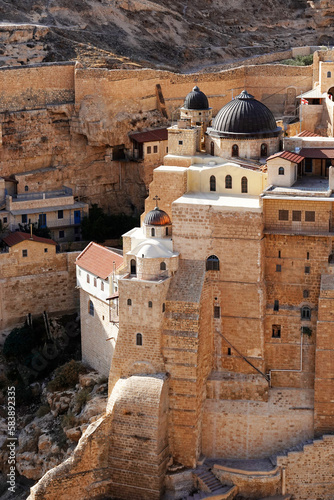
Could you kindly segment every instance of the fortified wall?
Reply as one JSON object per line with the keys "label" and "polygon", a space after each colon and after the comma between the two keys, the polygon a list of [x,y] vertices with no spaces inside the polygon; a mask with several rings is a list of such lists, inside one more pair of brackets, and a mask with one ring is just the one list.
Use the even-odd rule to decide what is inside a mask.
{"label": "fortified wall", "polygon": [[[28,185],[30,191],[58,189],[65,185],[72,188],[74,195],[85,201],[98,204],[109,212],[142,213],[144,201],[155,165],[133,160],[132,147],[128,132],[167,125],[168,120],[175,121],[185,96],[196,83],[208,96],[214,114],[235,95],[245,88],[263,102],[278,116],[283,116],[292,97],[298,95],[301,85],[303,89],[312,88],[312,68],[275,65],[247,66],[214,73],[184,75],[148,69],[126,70],[85,69],[71,63],[51,63],[26,67],[0,68],[0,128],[3,142],[0,148],[1,175],[26,174],[20,177],[20,182]],[[116,155],[119,150],[126,154]]]}

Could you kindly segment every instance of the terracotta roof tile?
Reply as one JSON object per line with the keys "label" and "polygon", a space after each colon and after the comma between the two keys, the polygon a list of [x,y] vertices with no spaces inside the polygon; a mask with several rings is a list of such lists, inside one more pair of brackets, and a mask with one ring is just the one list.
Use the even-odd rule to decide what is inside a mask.
{"label": "terracotta roof tile", "polygon": [[118,254],[107,248],[98,244],[91,242],[79,255],[76,260],[76,264],[78,265],[87,271],[104,280],[112,273],[115,261],[116,269],[118,269],[123,263],[123,256]]}
{"label": "terracotta roof tile", "polygon": [[167,128],[161,128],[159,129],[155,129],[143,132],[138,132],[130,133],[129,136],[131,139],[139,143],[151,142],[158,141],[163,141],[168,139],[168,133]]}
{"label": "terracotta roof tile", "polygon": [[282,151],[272,155],[268,158],[267,157],[267,161],[272,159],[275,158],[279,157],[298,164],[299,163],[304,159],[304,157],[300,151],[301,154],[297,154],[292,152],[286,151]]}
{"label": "terracotta roof tile", "polygon": [[303,131],[296,136],[298,137],[319,137],[319,135],[314,133],[307,130],[305,130]]}
{"label": "terracotta roof tile", "polygon": [[11,247],[21,242],[26,240],[33,241],[45,244],[53,245],[57,245],[57,244],[54,240],[46,238],[39,237],[35,235],[31,237],[30,233],[21,232],[17,231],[10,234],[7,237],[3,238],[3,240],[7,246]]}

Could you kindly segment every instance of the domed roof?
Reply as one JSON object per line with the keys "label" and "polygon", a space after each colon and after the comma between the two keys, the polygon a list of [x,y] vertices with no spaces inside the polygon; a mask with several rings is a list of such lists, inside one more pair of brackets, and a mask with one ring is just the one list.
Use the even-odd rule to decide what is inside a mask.
{"label": "domed roof", "polygon": [[150,239],[151,240],[146,240],[135,247],[132,251],[128,252],[129,255],[133,255],[137,257],[144,258],[170,258],[178,254],[174,253],[165,246],[161,241]]}
{"label": "domed roof", "polygon": [[199,87],[195,86],[192,90],[186,97],[184,103],[183,108],[191,110],[204,110],[209,109],[209,105],[208,100],[205,94],[201,91],[200,91]]}
{"label": "domed roof", "polygon": [[222,108],[218,113],[213,121],[212,126],[209,133],[218,133],[219,136],[239,134],[250,135],[278,133],[281,129],[277,127],[275,119],[272,113],[264,104],[257,100],[245,90]]}
{"label": "domed roof", "polygon": [[170,225],[171,223],[170,217],[168,215],[165,211],[161,210],[156,206],[154,209],[147,213],[144,220],[144,224],[147,225],[162,226],[166,225]]}

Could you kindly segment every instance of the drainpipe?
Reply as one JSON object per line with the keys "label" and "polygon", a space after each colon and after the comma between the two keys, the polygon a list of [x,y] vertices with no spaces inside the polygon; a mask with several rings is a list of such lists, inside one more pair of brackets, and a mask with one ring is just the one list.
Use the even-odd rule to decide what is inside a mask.
{"label": "drainpipe", "polygon": [[302,372],[303,362],[303,334],[301,330],[301,334],[300,353],[300,368],[298,369],[274,369],[269,371],[270,385],[271,388],[271,373],[274,372]]}

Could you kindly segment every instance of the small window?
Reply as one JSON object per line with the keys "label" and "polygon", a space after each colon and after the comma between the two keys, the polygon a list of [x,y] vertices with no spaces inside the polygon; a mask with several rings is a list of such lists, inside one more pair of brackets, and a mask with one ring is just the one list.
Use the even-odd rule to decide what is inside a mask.
{"label": "small window", "polygon": [[279,311],[279,300],[275,300],[274,303],[274,311]]}
{"label": "small window", "polygon": [[262,145],[261,143],[261,157],[266,157],[268,153],[268,151],[267,144],[263,143]]}
{"label": "small window", "polygon": [[217,256],[213,255],[212,255],[210,256],[209,256],[206,262],[206,270],[212,270],[219,271],[219,260]]}
{"label": "small window", "polygon": [[305,221],[310,222],[314,222],[315,220],[315,212],[313,211],[305,211]]}
{"label": "small window", "polygon": [[162,312],[165,312],[165,303],[163,303],[162,306]]}
{"label": "small window", "polygon": [[329,70],[327,73],[327,78],[331,78],[331,73]]}
{"label": "small window", "polygon": [[158,146],[154,145],[156,146],[153,146],[153,151],[154,153],[158,153]]}
{"label": "small window", "polygon": [[29,189],[28,184],[27,186],[26,184],[24,189],[26,193],[27,191],[28,193]]}
{"label": "small window", "polygon": [[301,319],[304,320],[311,320],[311,311],[310,307],[306,306],[305,306],[301,308]]}
{"label": "small window", "polygon": [[305,274],[310,274],[310,266],[305,266],[305,272],[304,270]]}
{"label": "small window", "polygon": [[226,175],[225,180],[225,188],[228,189],[232,189],[232,179],[231,175]]}
{"label": "small window", "polygon": [[27,214],[22,214],[21,216],[21,220],[22,224],[26,224],[28,221]]}
{"label": "small window", "polygon": [[214,175],[210,176],[210,191],[216,191],[216,179]]}
{"label": "small window", "polygon": [[65,233],[64,230],[60,230],[59,233],[59,239],[61,239],[65,237]]}
{"label": "small window", "polygon": [[279,325],[272,325],[272,338],[281,338],[281,326]]}
{"label": "small window", "polygon": [[239,150],[238,145],[234,144],[232,147],[232,157],[238,157],[239,155]]}
{"label": "small window", "polygon": [[94,305],[92,301],[90,299],[89,301],[89,311],[88,311],[91,316],[94,316]]}
{"label": "small window", "polygon": [[295,221],[301,221],[301,211],[297,211],[293,210],[292,213],[292,220]]}
{"label": "small window", "polygon": [[129,297],[129,299],[127,299],[127,305],[130,306],[132,305],[132,301]]}
{"label": "small window", "polygon": [[147,154],[151,154],[151,146],[147,146]]}
{"label": "small window", "polygon": [[179,141],[178,142],[179,145],[183,145],[183,141],[181,140]]}
{"label": "small window", "polygon": [[168,145],[166,148],[166,154],[168,154]]}
{"label": "small window", "polygon": [[227,350],[227,355],[230,356],[231,354],[231,350],[230,346]]}
{"label": "small window", "polygon": [[166,227],[166,236],[170,235],[169,234],[169,229],[170,228]]}
{"label": "small window", "polygon": [[284,221],[288,221],[289,219],[289,211],[287,210],[279,210],[279,220]]}
{"label": "small window", "polygon": [[79,267],[79,276],[81,276],[81,269]]}
{"label": "small window", "polygon": [[90,283],[90,277],[88,273],[86,276],[86,279],[87,283]]}
{"label": "small window", "polygon": [[220,318],[220,307],[218,306],[214,306],[214,318]]}
{"label": "small window", "polygon": [[311,253],[307,252],[307,260],[311,259],[310,258],[310,254]]}
{"label": "small window", "polygon": [[153,304],[152,305],[152,301],[149,301],[148,303],[148,307],[151,308],[152,308]]}
{"label": "small window", "polygon": [[303,298],[308,298],[309,296],[309,290],[303,290]]}
{"label": "small window", "polygon": [[7,223],[7,219],[8,221],[7,217],[3,217],[3,223]]}
{"label": "small window", "polygon": [[48,252],[48,248],[44,248],[44,253],[47,253]]}
{"label": "small window", "polygon": [[28,251],[29,250],[25,249],[23,250],[22,251],[22,257],[27,257],[28,255]]}
{"label": "small window", "polygon": [[284,175],[284,167],[279,167],[278,172],[279,175]]}
{"label": "small window", "polygon": [[241,182],[241,192],[243,193],[247,193],[248,191],[248,181],[246,177],[242,177]]}
{"label": "small window", "polygon": [[276,268],[276,272],[281,272],[281,265],[278,265],[277,263]]}
{"label": "small window", "polygon": [[210,150],[211,156],[214,156],[215,153],[214,148],[214,143],[215,142],[211,141],[210,146]]}
{"label": "small window", "polygon": [[104,283],[105,282],[101,281],[101,291],[104,291]]}
{"label": "small window", "polygon": [[97,280],[94,276],[94,287],[97,287]]}
{"label": "small window", "polygon": [[136,275],[136,261],[135,259],[131,259],[130,264],[130,274],[132,275]]}
{"label": "small window", "polygon": [[279,249],[278,254],[278,258],[281,258],[281,252]]}
{"label": "small window", "polygon": [[155,237],[155,228],[151,228],[151,236],[154,237]]}
{"label": "small window", "polygon": [[143,340],[142,335],[141,333],[137,333],[136,336],[136,345],[138,346],[142,346],[143,344]]}
{"label": "small window", "polygon": [[166,270],[166,263],[165,262],[161,262],[160,265],[160,270]]}
{"label": "small window", "polygon": [[63,219],[63,210],[58,210],[58,219]]}

